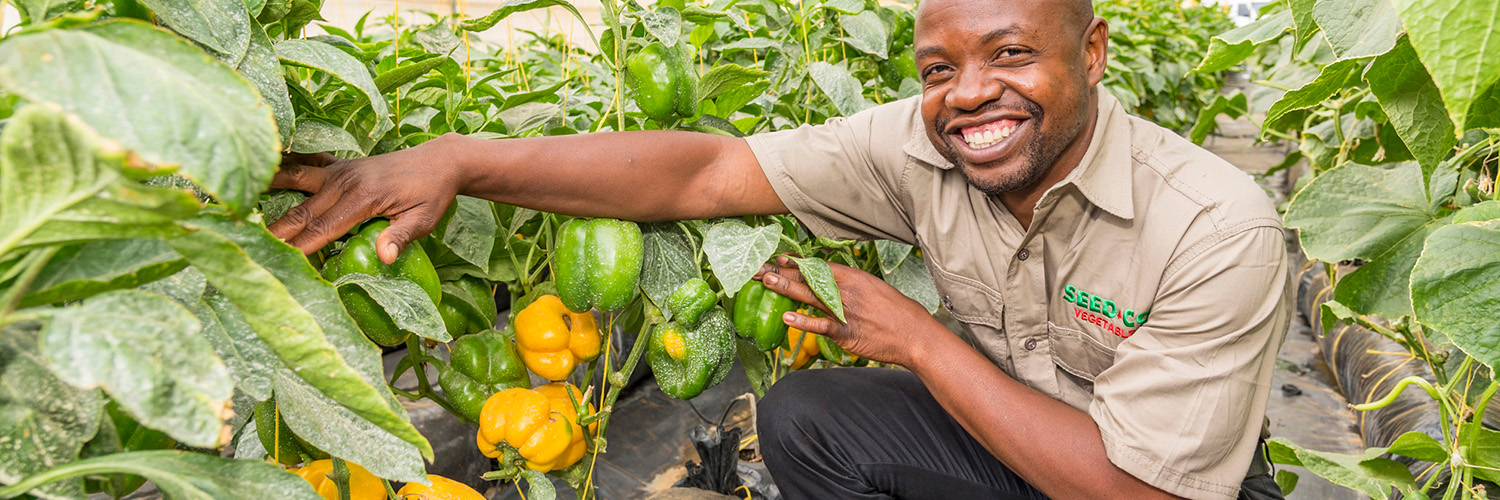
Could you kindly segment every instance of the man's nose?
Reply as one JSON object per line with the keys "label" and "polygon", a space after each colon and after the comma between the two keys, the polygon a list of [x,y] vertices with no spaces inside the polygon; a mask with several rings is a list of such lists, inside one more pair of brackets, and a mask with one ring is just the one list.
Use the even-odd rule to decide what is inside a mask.
{"label": "man's nose", "polygon": [[1004,90],[1004,84],[997,79],[991,77],[987,72],[980,70],[968,70],[960,73],[957,77],[952,88],[947,92],[945,102],[949,108],[964,111],[972,111],[982,108],[985,104],[999,99]]}

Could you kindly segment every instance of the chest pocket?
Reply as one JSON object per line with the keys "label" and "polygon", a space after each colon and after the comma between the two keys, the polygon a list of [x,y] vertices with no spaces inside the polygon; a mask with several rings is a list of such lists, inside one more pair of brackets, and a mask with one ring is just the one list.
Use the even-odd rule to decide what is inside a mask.
{"label": "chest pocket", "polygon": [[929,260],[927,266],[937,288],[941,305],[955,319],[964,324],[968,334],[966,340],[974,347],[1003,368],[1008,366],[1008,355],[1003,324],[1004,304],[1001,295],[972,279],[949,272]]}
{"label": "chest pocket", "polygon": [[1095,380],[1096,376],[1114,363],[1115,349],[1106,345],[1084,332],[1048,321],[1049,342],[1054,363],[1067,373],[1091,383]]}

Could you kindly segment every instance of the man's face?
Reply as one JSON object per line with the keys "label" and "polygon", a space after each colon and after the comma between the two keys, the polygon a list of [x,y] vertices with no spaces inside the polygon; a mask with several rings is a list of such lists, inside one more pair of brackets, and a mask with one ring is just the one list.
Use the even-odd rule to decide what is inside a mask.
{"label": "man's face", "polygon": [[930,141],[948,160],[957,165],[975,187],[992,196],[1036,186],[1066,150],[1088,145],[1076,145],[1092,115],[1088,92],[1102,77],[1106,32],[1102,20],[1095,20],[1073,0],[924,0],[918,11],[915,38],[916,62],[923,88],[922,114]]}

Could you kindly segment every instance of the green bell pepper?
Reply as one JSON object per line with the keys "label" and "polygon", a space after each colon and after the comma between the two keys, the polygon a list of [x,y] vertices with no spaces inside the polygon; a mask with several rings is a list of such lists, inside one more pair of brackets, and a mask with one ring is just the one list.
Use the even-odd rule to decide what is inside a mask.
{"label": "green bell pepper", "polygon": [[[375,245],[378,234],[390,225],[388,220],[380,219],[365,224],[356,235],[348,240],[340,253],[329,258],[322,271],[324,278],[332,282],[349,273],[361,273],[369,275],[382,275],[409,280],[420,286],[434,303],[440,305],[441,293],[439,278],[425,251],[420,245],[408,245],[393,264],[387,265],[379,260]],[[412,333],[400,329],[380,305],[360,286],[345,286],[338,289],[339,297],[353,319],[363,332],[373,341],[383,346],[393,346],[403,343]]]}
{"label": "green bell pepper", "polygon": [[478,422],[485,402],[491,395],[502,390],[514,388],[530,388],[530,377],[511,339],[500,331],[488,330],[475,334],[462,337],[451,344],[450,364],[439,371],[439,384],[448,400],[459,413],[460,417],[472,422]]}
{"label": "green bell pepper", "polygon": [[[119,408],[118,404],[112,399],[105,404],[105,416],[95,437],[85,444],[82,453],[82,459],[121,452],[172,449],[177,442],[163,432],[143,426]],[[106,493],[116,498],[124,497],[140,488],[147,479],[139,475],[116,473],[85,477],[84,490],[88,493]]]}
{"label": "green bell pepper", "polygon": [[257,404],[254,408],[253,415],[256,426],[257,434],[268,456],[273,456],[280,463],[287,466],[295,466],[306,461],[328,458],[328,454],[304,441],[291,430],[277,410],[274,397]]}
{"label": "green bell pepper", "polygon": [[496,320],[497,310],[491,287],[482,280],[471,276],[465,276],[454,281],[443,283],[442,298],[438,305],[438,310],[448,333],[455,338],[493,328]]}
{"label": "green bell pepper", "polygon": [[650,117],[659,122],[665,122],[671,119],[674,113],[684,118],[692,117],[697,113],[698,99],[697,91],[698,77],[691,56],[687,54],[685,44],[681,44],[675,48],[669,48],[659,42],[652,42],[626,59],[626,82],[639,108]]}
{"label": "green bell pepper", "polygon": [[672,397],[685,400],[693,398],[724,379],[733,364],[736,348],[732,324],[721,308],[713,308],[702,315],[699,324],[691,329],[676,320],[657,327],[648,343],[647,360],[662,391]]}
{"label": "green bell pepper", "polygon": [[614,219],[571,219],[560,228],[553,258],[553,270],[559,298],[570,311],[581,313],[596,307],[604,312],[620,311],[634,299],[641,270],[643,254],[642,232],[635,223]]}
{"label": "green bell pepper", "polygon": [[796,302],[790,298],[768,289],[759,281],[751,280],[746,283],[735,296],[733,320],[736,330],[740,336],[752,340],[759,349],[766,351],[777,348],[785,343],[788,328],[783,319],[784,313],[796,310]]}
{"label": "green bell pepper", "polygon": [[667,309],[672,312],[674,318],[688,328],[696,327],[702,315],[716,305],[718,297],[710,285],[701,278],[693,278],[678,287],[669,297],[667,301]]}
{"label": "green bell pepper", "polygon": [[833,341],[826,336],[820,335],[817,338],[817,343],[822,357],[832,363],[842,366],[864,366],[868,364],[868,360],[848,352],[839,346]]}

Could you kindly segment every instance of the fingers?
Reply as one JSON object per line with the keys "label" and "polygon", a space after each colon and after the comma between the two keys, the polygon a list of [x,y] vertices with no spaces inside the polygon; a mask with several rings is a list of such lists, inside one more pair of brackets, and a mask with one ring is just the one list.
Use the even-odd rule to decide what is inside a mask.
{"label": "fingers", "polygon": [[288,163],[284,160],[281,166],[273,177],[270,187],[274,189],[288,189],[313,193],[319,193],[332,171],[320,166],[312,166],[296,163]]}
{"label": "fingers", "polygon": [[279,219],[268,227],[272,234],[284,240],[297,236],[310,224],[341,199],[343,193],[337,189],[315,194],[301,204],[290,209]]}
{"label": "fingers", "polygon": [[768,289],[802,303],[810,305],[820,310],[826,314],[832,314],[804,281],[800,273],[793,269],[776,267],[768,264],[769,270],[763,268],[761,280]]}
{"label": "fingers", "polygon": [[305,253],[315,252],[343,235],[356,225],[375,215],[368,201],[355,196],[343,196],[327,210],[309,219],[287,242]]}
{"label": "fingers", "polygon": [[447,210],[446,206],[440,209],[431,205],[423,204],[391,217],[391,225],[378,236],[376,243],[377,253],[382,262],[389,264],[393,263],[407,245],[416,239],[431,233],[435,228],[442,215]]}
{"label": "fingers", "polygon": [[843,338],[845,325],[829,317],[816,317],[794,312],[788,312],[783,315],[783,320],[789,326],[803,331],[827,336],[835,340]]}

